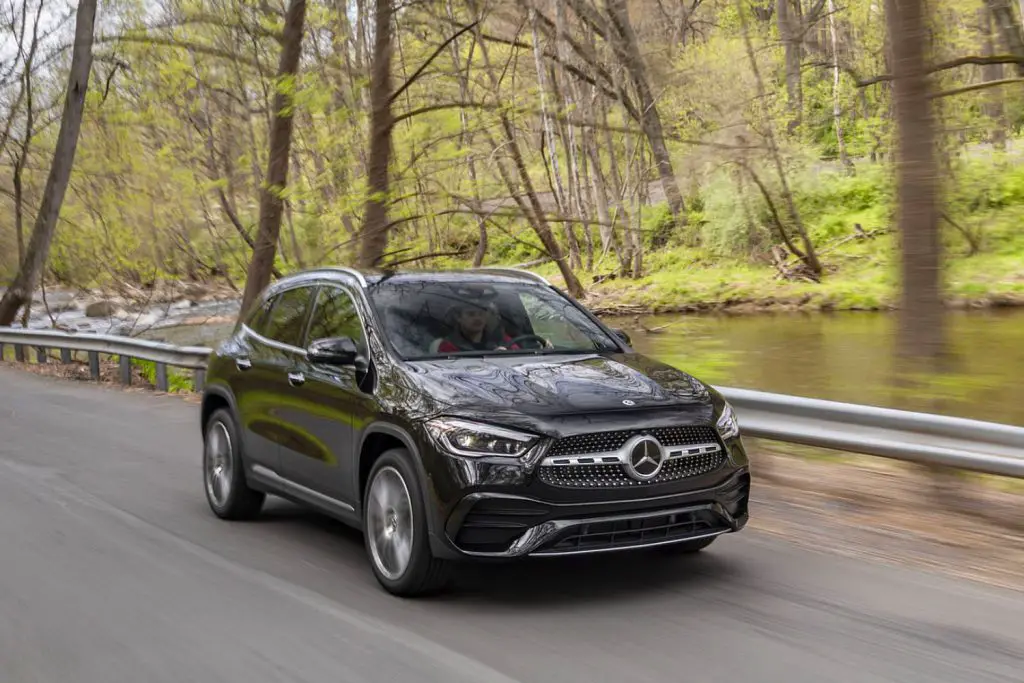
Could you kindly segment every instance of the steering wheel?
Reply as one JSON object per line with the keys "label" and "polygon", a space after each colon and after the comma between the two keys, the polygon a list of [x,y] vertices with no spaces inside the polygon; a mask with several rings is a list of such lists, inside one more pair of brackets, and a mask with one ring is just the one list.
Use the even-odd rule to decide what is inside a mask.
{"label": "steering wheel", "polygon": [[538,344],[537,348],[544,348],[549,346],[549,342],[544,338],[538,335],[530,333],[520,335],[512,339],[508,344],[510,346],[514,344],[521,347],[523,346],[521,342],[527,340],[535,340]]}

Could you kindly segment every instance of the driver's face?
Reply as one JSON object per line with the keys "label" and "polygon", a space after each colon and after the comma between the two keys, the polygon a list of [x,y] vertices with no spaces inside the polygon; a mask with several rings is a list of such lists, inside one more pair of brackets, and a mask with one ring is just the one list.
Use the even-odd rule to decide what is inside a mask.
{"label": "driver's face", "polygon": [[474,306],[469,306],[462,310],[459,317],[459,323],[464,333],[474,334],[482,331],[486,326],[488,315],[488,311]]}

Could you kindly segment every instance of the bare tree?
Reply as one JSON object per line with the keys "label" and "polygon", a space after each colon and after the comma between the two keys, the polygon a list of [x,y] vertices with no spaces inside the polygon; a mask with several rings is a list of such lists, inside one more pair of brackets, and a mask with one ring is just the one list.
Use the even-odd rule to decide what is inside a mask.
{"label": "bare tree", "polygon": [[923,0],[886,0],[886,16],[893,61],[893,92],[897,133],[897,172],[898,224],[902,257],[902,294],[899,330],[899,352],[906,361],[938,358],[945,348],[944,315],[940,289],[942,249],[939,232],[938,190],[935,151],[935,123],[929,93],[925,46],[928,39]]}
{"label": "bare tree", "polygon": [[840,96],[840,72],[837,31],[835,15],[836,7],[834,0],[828,0],[828,22],[833,60],[833,116],[837,140],[837,144],[840,161],[845,168],[852,170],[853,166],[847,154],[842,123],[842,110]]}
{"label": "bare tree", "polygon": [[[640,52],[638,41],[630,20],[625,0],[605,0],[613,31],[609,31],[612,43],[632,82],[639,100],[641,125],[648,139],[667,202],[677,226],[684,226],[686,222],[685,208],[666,143],[661,118]],[[667,236],[661,234],[659,242]]]}
{"label": "bare tree", "polygon": [[15,279],[0,301],[0,326],[11,325],[19,309],[29,301],[35,288],[39,282],[48,259],[51,244],[73,167],[82,120],[91,67],[97,0],[81,0],[77,8],[75,36],[65,102],[53,158],[31,238]]}
{"label": "bare tree", "polygon": [[800,125],[802,117],[803,101],[801,68],[802,46],[802,30],[800,18],[795,12],[800,6],[799,2],[793,7],[793,0],[777,0],[776,19],[780,37],[784,45],[785,57],[785,68],[787,95],[787,108],[790,118],[786,128],[790,134],[794,133]]}
{"label": "bare tree", "polygon": [[253,301],[270,282],[281,228],[283,204],[282,194],[287,184],[293,124],[292,97],[299,65],[306,9],[306,0],[290,0],[285,16],[277,78],[277,89],[273,104],[273,116],[269,139],[270,150],[264,187],[261,193],[259,227],[248,269],[240,315],[245,315]]}
{"label": "bare tree", "polygon": [[358,263],[361,268],[369,269],[378,266],[387,246],[388,230],[387,210],[389,182],[388,168],[392,150],[393,115],[391,110],[392,0],[376,0],[374,48],[370,89],[371,114],[367,187],[368,194],[365,205]]}

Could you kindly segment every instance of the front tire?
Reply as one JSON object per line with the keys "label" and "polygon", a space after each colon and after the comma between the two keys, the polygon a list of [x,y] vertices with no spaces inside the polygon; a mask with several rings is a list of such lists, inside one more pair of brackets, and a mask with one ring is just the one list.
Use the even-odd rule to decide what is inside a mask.
{"label": "front tire", "polygon": [[425,505],[410,458],[409,452],[402,447],[385,451],[375,462],[369,475],[363,498],[364,540],[372,570],[379,583],[389,592],[397,596],[412,597],[437,592],[447,585],[450,574],[450,563],[434,557],[430,549]]}
{"label": "front tire", "polygon": [[203,463],[204,487],[209,507],[219,518],[231,520],[246,520],[255,518],[261,511],[265,498],[265,493],[250,488],[246,480],[241,450],[241,443],[235,421],[231,413],[226,408],[220,408],[212,414],[205,427]]}

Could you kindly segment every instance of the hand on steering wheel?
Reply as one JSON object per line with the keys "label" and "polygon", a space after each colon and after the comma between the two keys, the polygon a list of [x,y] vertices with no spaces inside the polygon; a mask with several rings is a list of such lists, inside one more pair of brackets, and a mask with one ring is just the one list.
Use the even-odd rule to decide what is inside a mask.
{"label": "hand on steering wheel", "polygon": [[522,346],[521,342],[527,340],[531,339],[538,342],[538,348],[553,348],[553,345],[545,338],[535,334],[527,333],[516,337],[509,342],[509,346],[516,345]]}

